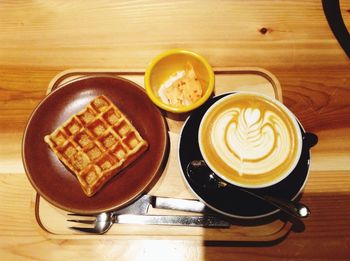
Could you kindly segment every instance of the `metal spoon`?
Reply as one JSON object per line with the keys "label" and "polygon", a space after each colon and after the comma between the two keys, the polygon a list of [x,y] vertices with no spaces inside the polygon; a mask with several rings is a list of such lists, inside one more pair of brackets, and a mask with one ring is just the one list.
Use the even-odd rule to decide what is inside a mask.
{"label": "metal spoon", "polygon": [[[192,160],[187,166],[186,173],[187,177],[191,180],[196,184],[204,188],[209,189],[221,189],[225,187],[231,186],[231,185],[222,180],[210,170],[204,160]],[[264,195],[239,187],[234,187],[234,188],[247,193],[255,197],[263,200],[268,203],[273,205],[282,211],[294,217],[299,218],[305,218],[309,216],[311,212],[307,206],[301,203],[273,197],[268,195]]]}

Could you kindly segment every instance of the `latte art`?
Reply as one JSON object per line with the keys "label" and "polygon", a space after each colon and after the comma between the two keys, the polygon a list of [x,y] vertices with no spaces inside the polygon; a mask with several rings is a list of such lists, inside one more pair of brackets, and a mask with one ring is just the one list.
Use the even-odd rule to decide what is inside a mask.
{"label": "latte art", "polygon": [[301,139],[301,133],[297,122],[293,114],[282,104],[273,99],[254,93],[240,93],[228,95],[212,105],[205,114],[200,125],[198,138],[200,149],[204,159],[208,165],[215,173],[228,182],[237,185],[250,188],[268,186],[276,183],[288,175],[295,167],[300,157],[302,144]]}
{"label": "latte art", "polygon": [[258,108],[241,108],[235,107],[221,113],[213,123],[211,135],[211,143],[216,145],[214,148],[216,152],[229,166],[237,171],[239,175],[256,175],[270,171],[282,164],[288,157],[291,148],[289,141],[291,137],[286,130],[288,129],[284,122],[272,111],[262,111]]}

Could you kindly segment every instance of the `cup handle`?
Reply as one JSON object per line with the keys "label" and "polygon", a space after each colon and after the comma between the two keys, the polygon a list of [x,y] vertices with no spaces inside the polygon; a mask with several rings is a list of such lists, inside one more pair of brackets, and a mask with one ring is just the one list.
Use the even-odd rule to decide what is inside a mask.
{"label": "cup handle", "polygon": [[303,144],[308,148],[310,148],[314,146],[318,143],[318,138],[316,134],[310,132],[306,132],[305,134],[304,132],[303,139]]}

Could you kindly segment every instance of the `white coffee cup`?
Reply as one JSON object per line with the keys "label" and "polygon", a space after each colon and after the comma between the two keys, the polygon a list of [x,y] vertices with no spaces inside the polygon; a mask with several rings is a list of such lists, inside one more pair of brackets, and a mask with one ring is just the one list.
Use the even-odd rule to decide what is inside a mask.
{"label": "white coffee cup", "polygon": [[233,185],[248,188],[261,188],[273,185],[286,178],[293,170],[299,161],[302,149],[302,134],[297,119],[289,109],[280,102],[263,94],[248,92],[237,92],[226,96],[214,103],[207,111],[202,118],[199,129],[198,140],[201,153],[205,161],[212,171],[225,181]]}

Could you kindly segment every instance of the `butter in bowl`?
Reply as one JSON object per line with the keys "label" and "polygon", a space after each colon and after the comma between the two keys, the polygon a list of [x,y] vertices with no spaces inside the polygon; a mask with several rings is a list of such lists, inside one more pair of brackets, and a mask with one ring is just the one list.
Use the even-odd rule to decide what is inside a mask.
{"label": "butter in bowl", "polygon": [[177,49],[173,49],[165,52],[159,55],[152,60],[147,69],[145,75],[145,85],[146,91],[149,97],[157,106],[166,111],[174,113],[185,113],[194,110],[203,104],[212,94],[214,87],[214,73],[208,62],[200,55],[190,51]]}

